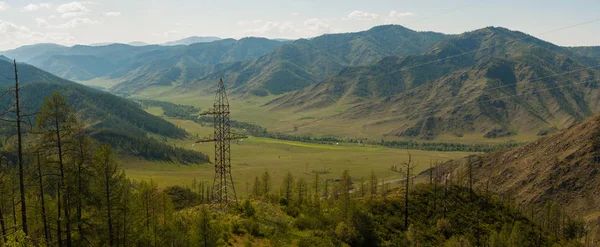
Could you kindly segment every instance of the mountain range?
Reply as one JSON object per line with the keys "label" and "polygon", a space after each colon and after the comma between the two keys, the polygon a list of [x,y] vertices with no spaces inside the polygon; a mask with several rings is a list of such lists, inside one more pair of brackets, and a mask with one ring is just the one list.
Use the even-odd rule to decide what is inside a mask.
{"label": "mountain range", "polygon": [[366,118],[398,124],[385,135],[413,137],[432,139],[441,134],[452,133],[458,137],[466,133],[476,132],[488,137],[498,137],[547,128],[567,126],[600,111],[598,105],[600,74],[600,60],[586,57],[527,35],[501,28],[485,28],[442,41],[420,56],[387,57],[372,65],[349,67],[313,85],[279,98],[269,103],[279,109],[302,111],[344,104],[354,105],[349,110],[333,117],[344,119]]}
{"label": "mountain range", "polygon": [[136,94],[156,88],[175,91],[200,92],[214,86],[214,81],[222,77],[232,93],[243,97],[272,95],[274,99],[261,107],[266,112],[301,112],[307,116],[316,111],[337,112],[302,125],[308,130],[322,123],[360,124],[365,128],[385,128],[378,132],[383,136],[398,138],[434,139],[445,134],[459,138],[470,133],[488,138],[506,137],[526,133],[536,133],[567,126],[600,111],[598,104],[598,90],[600,51],[599,47],[561,47],[520,32],[497,27],[489,27],[456,35],[414,31],[398,25],[385,25],[354,33],[328,34],[313,38],[282,42],[263,38],[221,39],[210,42],[171,46],[133,46],[118,44],[98,47],[84,46],[62,47],[49,44],[22,47],[3,54],[38,66],[59,76],[78,81],[104,80],[113,82],[110,91],[119,94]]}

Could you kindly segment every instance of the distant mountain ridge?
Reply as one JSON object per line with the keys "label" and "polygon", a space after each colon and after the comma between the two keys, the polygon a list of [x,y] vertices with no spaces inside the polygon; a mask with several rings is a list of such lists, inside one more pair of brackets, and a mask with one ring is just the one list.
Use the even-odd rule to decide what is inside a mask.
{"label": "distant mountain ridge", "polygon": [[96,79],[112,81],[110,92],[127,95],[149,92],[204,92],[212,89],[216,80],[223,78],[232,94],[242,98],[256,96],[278,96],[261,108],[267,111],[301,112],[306,115],[316,111],[336,113],[301,124],[308,129],[322,122],[332,123],[359,124],[365,129],[384,128],[377,133],[392,138],[435,139],[441,136],[461,137],[465,135],[474,135],[487,138],[501,138],[525,133],[531,135],[545,130],[565,127],[600,111],[597,101],[600,58],[597,47],[561,47],[520,32],[498,27],[488,27],[456,35],[414,31],[398,25],[382,25],[360,32],[323,35],[315,38],[281,42],[262,38],[226,39],[188,45],[162,46],[156,45],[136,47],[120,44],[97,47],[82,46],[66,47],[48,47],[45,53],[38,47],[24,47],[35,54],[24,54],[42,68],[70,79],[83,81]]}
{"label": "distant mountain ridge", "polygon": [[[158,45],[136,46],[121,44],[113,44],[102,46],[88,46],[78,45],[71,47],[52,45],[43,45],[21,48],[5,52],[6,56],[16,58],[20,61],[29,63],[68,79],[83,81],[103,77],[110,80],[114,79],[121,82],[132,83],[133,85],[120,85],[117,89],[133,88],[137,91],[154,84],[162,85],[176,82],[178,77],[187,82],[193,81],[231,62],[254,59],[272,51],[283,43],[263,38],[244,38],[239,40],[225,39],[208,42],[195,43],[188,45],[162,46]],[[134,88],[139,84],[142,88]]]}
{"label": "distant mountain ridge", "polygon": [[442,134],[452,134],[458,137],[468,133],[476,133],[490,138],[501,137],[553,128],[559,128],[584,119],[600,110],[596,103],[600,94],[598,87],[600,80],[600,59],[596,63],[573,52],[519,32],[490,27],[459,35],[455,38],[442,40],[423,55],[385,58],[372,65],[348,67],[318,83],[276,99],[267,105],[277,110],[309,111],[316,108],[335,107],[340,104],[353,106],[348,110],[330,118],[339,119],[372,119],[375,126],[378,122],[397,123],[386,135],[412,138],[433,139]]}
{"label": "distant mountain ridge", "polygon": [[364,65],[372,63],[390,55],[404,56],[421,54],[438,42],[450,36],[431,32],[417,32],[398,25],[387,25],[372,28],[363,32],[324,35],[310,39],[301,39],[288,43],[271,53],[252,61],[239,62],[207,76],[199,81],[211,82],[218,78],[224,78],[236,92],[243,93],[247,92],[260,95],[285,93],[306,87],[338,72],[346,66]]}
{"label": "distant mountain ridge", "polygon": [[192,36],[190,37],[189,37],[178,40],[171,41],[160,44],[161,45],[167,46],[184,45],[188,45],[198,43],[206,43],[221,40],[221,38],[213,36],[202,36],[204,37],[198,36]]}

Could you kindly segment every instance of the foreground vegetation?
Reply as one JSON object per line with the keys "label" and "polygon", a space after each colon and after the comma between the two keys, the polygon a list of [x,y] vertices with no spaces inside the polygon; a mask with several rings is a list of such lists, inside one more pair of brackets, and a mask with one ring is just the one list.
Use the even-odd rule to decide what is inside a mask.
{"label": "foreground vegetation", "polygon": [[[411,158],[406,166],[409,175],[404,176],[405,192],[391,188],[372,171],[368,178],[355,179],[346,169],[337,179],[321,178],[321,173],[315,173],[311,183],[302,177],[295,177],[289,170],[280,182],[274,179],[268,169],[253,178],[251,198],[229,208],[220,208],[216,205],[207,206],[213,199],[210,183],[193,181],[190,187],[174,186],[160,189],[154,181],[135,182],[127,178],[109,146],[96,143],[85,134],[73,111],[62,95],[56,93],[46,99],[36,119],[36,128],[24,138],[28,143],[24,152],[14,150],[21,142],[7,142],[4,147],[6,158],[0,167],[0,244],[10,246],[225,246],[229,245],[312,246],[469,246],[473,245],[508,246],[551,246],[556,243],[578,245],[574,240],[584,235],[582,223],[550,210],[548,215],[541,218],[542,226],[530,220],[500,198],[484,193],[479,194],[462,187],[464,179],[449,180],[431,176],[428,184],[414,185]],[[23,160],[10,155],[14,153],[22,154]]]}

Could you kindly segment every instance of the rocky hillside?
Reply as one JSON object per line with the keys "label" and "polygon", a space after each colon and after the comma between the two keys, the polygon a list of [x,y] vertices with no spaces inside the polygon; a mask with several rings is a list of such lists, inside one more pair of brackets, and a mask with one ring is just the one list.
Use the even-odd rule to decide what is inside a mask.
{"label": "rocky hillside", "polygon": [[564,127],[600,111],[598,104],[600,76],[599,65],[593,63],[593,58],[586,57],[522,33],[501,28],[488,27],[441,41],[423,55],[399,57],[387,57],[372,65],[348,67],[316,84],[283,96],[267,104],[275,110],[311,111],[317,108],[338,107],[342,105],[351,106],[349,110],[332,117],[352,121],[358,118],[371,119],[374,125],[383,122],[393,126],[386,135],[424,139],[433,139],[442,134],[453,134],[458,137],[470,133],[492,138],[514,135],[524,132],[534,133],[547,129]]}
{"label": "rocky hillside", "polygon": [[277,50],[255,60],[237,63],[204,77],[200,81],[213,83],[215,79],[222,78],[229,83],[236,93],[250,93],[259,95],[274,94],[280,94],[300,89],[318,82],[329,76],[334,75],[347,66],[354,66],[367,65],[378,61],[384,57],[392,55],[398,56],[417,55],[425,52],[441,40],[452,36],[431,32],[419,32],[397,25],[386,25],[374,27],[365,31],[353,33],[328,34],[310,39],[302,39],[287,43]]}
{"label": "rocky hillside", "polygon": [[[440,177],[447,177],[456,182],[458,179],[464,185],[468,185],[468,165],[470,160],[473,173],[474,187],[483,192],[487,190],[512,198],[521,207],[533,205],[539,209],[548,203],[556,203],[568,209],[571,213],[585,216],[587,220],[593,220],[600,219],[600,115],[596,115],[568,128],[549,135],[527,145],[503,152],[492,153],[481,156],[473,156],[458,160],[448,162],[439,166]],[[429,177],[429,171],[424,171],[421,176]],[[441,174],[452,174],[447,176]]]}

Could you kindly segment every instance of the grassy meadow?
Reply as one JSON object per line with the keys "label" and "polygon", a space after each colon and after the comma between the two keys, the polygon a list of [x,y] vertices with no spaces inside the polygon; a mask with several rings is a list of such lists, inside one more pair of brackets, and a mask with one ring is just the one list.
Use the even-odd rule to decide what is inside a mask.
{"label": "grassy meadow", "polygon": [[[268,170],[272,178],[274,190],[278,188],[285,174],[289,171],[293,173],[296,178],[304,178],[314,188],[314,170],[328,171],[328,174],[320,174],[320,179],[331,178],[338,178],[344,170],[349,170],[352,177],[368,179],[372,172],[385,181],[400,179],[401,175],[391,171],[390,167],[407,161],[409,151],[373,146],[365,146],[345,144],[341,145],[325,145],[252,137],[247,139],[232,142],[232,174],[238,195],[245,198],[253,183],[254,178]],[[187,165],[146,161],[131,157],[123,157],[122,162],[128,176],[134,179],[154,180],[161,186],[178,185],[191,186],[193,179],[212,183],[214,172],[213,164]],[[205,153],[214,159],[214,148],[213,143],[193,144],[196,136],[203,137],[212,133],[212,128],[203,126],[189,120],[167,119],[178,126],[184,128],[192,134],[193,138],[182,140],[168,139],[171,144]],[[418,165],[414,172],[419,172],[429,167],[430,162],[439,162],[466,156],[466,152],[435,152],[415,150],[411,150],[413,161]],[[155,107],[150,107],[147,111],[156,115],[162,115],[162,109]]]}

